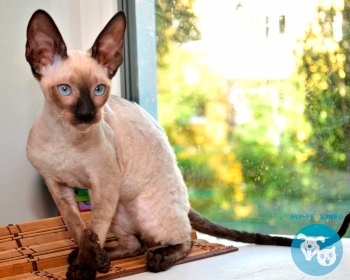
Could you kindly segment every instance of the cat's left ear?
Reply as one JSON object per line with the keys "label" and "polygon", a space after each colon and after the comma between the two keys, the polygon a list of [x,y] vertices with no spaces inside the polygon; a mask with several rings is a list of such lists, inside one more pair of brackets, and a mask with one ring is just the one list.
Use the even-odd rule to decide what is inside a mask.
{"label": "cat's left ear", "polygon": [[92,53],[91,56],[96,59],[98,63],[107,69],[109,77],[112,78],[115,74],[119,67],[123,61],[123,51],[124,35],[126,27],[126,20],[125,16],[123,12],[118,12],[107,24],[98,36],[93,45],[91,49]]}

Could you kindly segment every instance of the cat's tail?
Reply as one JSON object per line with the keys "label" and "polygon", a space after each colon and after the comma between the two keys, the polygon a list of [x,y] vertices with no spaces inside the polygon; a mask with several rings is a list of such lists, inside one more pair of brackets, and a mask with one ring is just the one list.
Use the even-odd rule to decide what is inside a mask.
{"label": "cat's tail", "polygon": [[[230,229],[224,227],[214,223],[203,217],[193,209],[190,209],[189,216],[192,228],[202,233],[217,237],[239,242],[249,243],[253,243],[261,245],[270,245],[287,246],[291,246],[293,239],[284,237],[273,236],[257,233],[252,233]],[[350,222],[350,212],[345,218],[341,227],[338,232],[339,236],[342,237],[344,236],[349,226]]]}
{"label": "cat's tail", "polygon": [[346,233],[349,227],[350,223],[350,213],[346,215],[342,224],[338,232],[339,237],[342,238]]}
{"label": "cat's tail", "polygon": [[203,217],[199,213],[192,209],[190,209],[189,216],[192,228],[202,233],[217,237],[239,242],[249,243],[253,243],[261,245],[272,245],[287,246],[291,246],[292,242],[292,238],[279,237],[273,236],[257,233],[253,233],[231,229],[229,229],[214,223]]}

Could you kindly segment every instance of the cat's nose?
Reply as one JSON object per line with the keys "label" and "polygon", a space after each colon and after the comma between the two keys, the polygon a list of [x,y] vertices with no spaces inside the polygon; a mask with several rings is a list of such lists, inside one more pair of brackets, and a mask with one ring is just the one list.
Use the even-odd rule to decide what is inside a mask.
{"label": "cat's nose", "polygon": [[75,109],[75,116],[77,120],[81,122],[88,123],[92,121],[94,119],[95,115],[95,107],[91,99],[92,98],[79,98],[76,104]]}
{"label": "cat's nose", "polygon": [[94,119],[95,113],[96,112],[87,110],[85,111],[81,111],[77,112],[76,116],[79,121],[86,123],[90,122]]}

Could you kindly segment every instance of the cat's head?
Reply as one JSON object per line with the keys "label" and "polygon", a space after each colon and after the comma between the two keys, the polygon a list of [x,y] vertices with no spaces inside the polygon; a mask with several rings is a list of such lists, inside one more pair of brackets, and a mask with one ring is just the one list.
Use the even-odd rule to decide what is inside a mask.
{"label": "cat's head", "polygon": [[126,21],[124,13],[120,12],[115,15],[108,23],[98,36],[90,50],[88,52],[68,51],[65,43],[56,25],[50,16],[45,11],[39,10],[34,13],[29,22],[27,29],[26,58],[31,67],[33,74],[39,82],[45,96],[45,101],[49,106],[53,114],[57,114],[57,119],[61,118],[66,122],[70,124],[77,129],[83,131],[87,130],[90,126],[100,121],[102,112],[101,108],[106,103],[110,93],[111,85],[111,80],[123,61],[123,47],[124,35],[126,27]]}
{"label": "cat's head", "polygon": [[336,246],[331,247],[333,248],[328,249],[324,249],[319,251],[317,255],[317,259],[319,264],[323,266],[330,266],[334,264],[336,260]]}

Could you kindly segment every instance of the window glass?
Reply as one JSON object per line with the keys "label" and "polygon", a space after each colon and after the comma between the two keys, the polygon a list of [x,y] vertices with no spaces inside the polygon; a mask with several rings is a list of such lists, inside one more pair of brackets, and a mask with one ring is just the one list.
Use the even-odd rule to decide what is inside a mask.
{"label": "window glass", "polygon": [[349,21],[350,1],[256,0],[222,0],[214,2],[207,0],[157,0],[156,5],[158,102],[159,120],[165,129],[175,152],[189,190],[192,207],[207,217],[221,224],[239,229],[265,233],[294,234],[305,225],[319,222],[338,229],[342,221],[341,216],[349,212],[350,204],[350,124],[349,117],[350,73],[349,48],[350,44]]}

